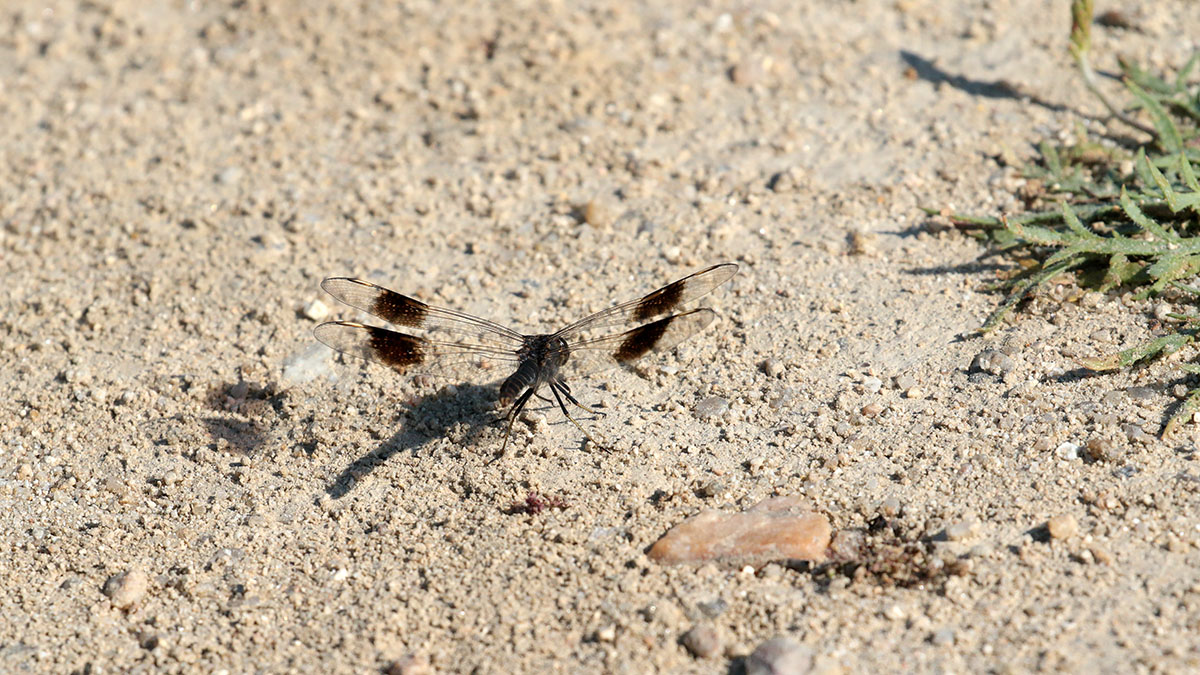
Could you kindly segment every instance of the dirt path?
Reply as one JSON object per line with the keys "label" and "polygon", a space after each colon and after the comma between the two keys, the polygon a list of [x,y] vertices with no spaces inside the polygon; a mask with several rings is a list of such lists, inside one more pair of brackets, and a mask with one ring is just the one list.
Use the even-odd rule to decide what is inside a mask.
{"label": "dirt path", "polygon": [[[1064,304],[1041,302],[987,340],[969,336],[999,299],[976,291],[1001,263],[959,234],[926,230],[919,205],[986,213],[1015,208],[1020,175],[997,158],[1031,156],[1029,145],[1098,112],[1069,68],[1066,2],[865,2],[629,7],[620,2],[345,6],[341,3],[7,3],[0,37],[0,445],[0,671],[401,672],[723,672],[771,636],[786,635],[816,672],[1043,670],[1184,672],[1200,667],[1200,475],[1192,430],[1170,445],[1155,437],[1177,394],[1171,363],[1089,378],[1073,362],[1144,339],[1155,304],[1089,293]],[[502,458],[490,376],[439,393],[380,367],[337,359],[311,336],[324,302],[334,318],[356,317],[319,291],[324,276],[354,276],[534,333],[727,259],[742,272],[706,300],[722,317],[675,353],[575,384],[575,394],[608,414],[588,424],[615,447],[597,450],[552,409],[527,415]],[[662,568],[644,552],[670,526],[706,507],[736,512],[774,495],[802,495],[840,531],[866,527],[880,515],[953,567],[918,584],[816,577],[791,566]],[[1160,68],[1187,61],[1200,6],[1180,0],[1122,5],[1137,30],[1096,28],[1100,68],[1112,68],[1118,53]],[[718,655],[694,658],[679,640],[695,624],[714,628]],[[565,508],[510,514],[530,493],[563,499]],[[974,357],[996,349],[994,374],[967,372]],[[696,415],[697,403],[715,395],[729,405],[715,416]]]}

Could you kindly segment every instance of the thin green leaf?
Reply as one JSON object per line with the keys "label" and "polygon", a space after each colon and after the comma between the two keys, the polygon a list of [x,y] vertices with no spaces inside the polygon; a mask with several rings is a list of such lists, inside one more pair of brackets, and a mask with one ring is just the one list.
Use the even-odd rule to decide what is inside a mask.
{"label": "thin green leaf", "polygon": [[1197,65],[1198,59],[1200,59],[1200,51],[1196,51],[1180,70],[1177,74],[1174,81],[1174,87],[1177,92],[1185,92],[1187,80],[1193,68]]}
{"label": "thin green leaf", "polygon": [[1179,153],[1180,174],[1188,188],[1195,192],[1200,193],[1200,184],[1185,153]]}
{"label": "thin green leaf", "polygon": [[1126,84],[1128,89],[1141,104],[1144,109],[1150,114],[1157,132],[1157,138],[1160,144],[1169,153],[1176,153],[1181,151],[1183,147],[1183,140],[1174,122],[1163,107],[1132,79],[1127,79]]}
{"label": "thin green leaf", "polygon": [[1176,92],[1176,88],[1157,76],[1143,69],[1135,63],[1119,57],[1118,62],[1124,75],[1130,80],[1149,92],[1164,96],[1168,96]]}
{"label": "thin green leaf", "polygon": [[[1175,435],[1181,426],[1194,419],[1195,414],[1200,408],[1200,388],[1193,388],[1189,392],[1187,397],[1176,412],[1168,421],[1162,432],[1162,440],[1167,440]],[[1200,373],[1200,367],[1190,369],[1191,364],[1180,364],[1184,370],[1194,373]]]}
{"label": "thin green leaf", "polygon": [[1200,288],[1182,283],[1177,281],[1170,284],[1174,287],[1194,295],[1200,296]]}
{"label": "thin green leaf", "polygon": [[1050,175],[1058,179],[1062,178],[1064,169],[1059,154],[1052,144],[1046,141],[1042,141],[1039,145],[1039,150],[1043,157],[1044,162]]}
{"label": "thin green leaf", "polygon": [[1169,232],[1156,222],[1146,216],[1130,197],[1123,186],[1120,197],[1120,204],[1126,215],[1138,226],[1160,240],[1171,242],[1180,240],[1179,235],[1173,232]]}
{"label": "thin green leaf", "polygon": [[1063,218],[1065,223],[1070,230],[1081,237],[1094,237],[1096,235],[1083,226],[1071,207],[1068,202],[1063,201],[1060,206],[1063,214]]}
{"label": "thin green leaf", "polygon": [[1090,370],[1103,372],[1129,366],[1140,361],[1160,356],[1165,356],[1175,352],[1192,341],[1195,336],[1187,333],[1173,333],[1109,356],[1078,360],[1079,365]]}

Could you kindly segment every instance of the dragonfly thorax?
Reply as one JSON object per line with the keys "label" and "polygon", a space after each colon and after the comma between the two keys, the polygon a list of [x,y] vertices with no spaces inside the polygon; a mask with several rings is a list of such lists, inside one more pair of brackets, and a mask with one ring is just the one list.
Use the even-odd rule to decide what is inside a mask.
{"label": "dragonfly thorax", "polygon": [[553,334],[525,336],[525,343],[518,352],[519,362],[517,370],[501,384],[500,399],[506,401],[515,399],[519,394],[528,388],[537,389],[544,385],[557,380],[560,368],[567,362],[570,353],[565,340]]}

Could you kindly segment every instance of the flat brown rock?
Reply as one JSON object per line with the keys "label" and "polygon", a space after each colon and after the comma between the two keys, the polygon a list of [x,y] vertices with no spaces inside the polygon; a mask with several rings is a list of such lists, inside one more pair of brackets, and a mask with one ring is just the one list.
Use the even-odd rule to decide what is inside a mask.
{"label": "flat brown rock", "polygon": [[729,514],[714,510],[706,510],[676,525],[651,547],[648,555],[655,561],[665,564],[698,563],[712,561],[735,563],[765,562],[785,559],[820,560],[824,558],[831,538],[831,527],[826,517],[809,511],[798,497],[770,498],[741,513]]}

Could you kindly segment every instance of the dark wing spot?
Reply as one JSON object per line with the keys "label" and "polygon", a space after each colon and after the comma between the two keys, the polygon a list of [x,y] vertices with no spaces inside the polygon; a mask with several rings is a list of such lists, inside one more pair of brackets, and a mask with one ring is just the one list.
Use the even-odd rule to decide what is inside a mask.
{"label": "dark wing spot", "polygon": [[668,312],[675,308],[679,303],[686,280],[680,280],[670,284],[645,296],[637,305],[634,311],[634,320],[643,321]]}
{"label": "dark wing spot", "polygon": [[617,361],[624,364],[634,361],[652,350],[662,337],[670,324],[677,317],[669,317],[653,322],[627,332],[626,336],[613,356]]}
{"label": "dark wing spot", "polygon": [[415,327],[420,326],[426,318],[428,307],[425,303],[403,295],[384,289],[380,289],[380,293],[369,309],[370,313],[396,325]]}
{"label": "dark wing spot", "polygon": [[400,370],[422,362],[424,358],[424,348],[426,341],[421,338],[374,327],[365,327],[370,333],[370,346],[379,361]]}

